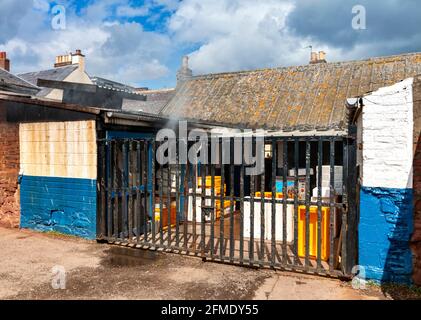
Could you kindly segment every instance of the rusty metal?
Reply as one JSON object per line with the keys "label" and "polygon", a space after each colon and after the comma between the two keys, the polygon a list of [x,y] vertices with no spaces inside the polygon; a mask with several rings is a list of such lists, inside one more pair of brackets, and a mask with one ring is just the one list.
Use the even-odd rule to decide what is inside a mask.
{"label": "rusty metal", "polygon": [[[350,217],[348,196],[352,183],[347,181],[342,198],[335,196],[335,165],[343,166],[345,183],[352,174],[348,157],[354,146],[348,138],[334,137],[319,138],[309,137],[272,138],[265,139],[265,144],[272,147],[264,168],[264,172],[255,176],[246,175],[252,165],[236,164],[234,157],[234,139],[230,139],[230,158],[227,164],[209,163],[193,163],[170,165],[161,165],[156,159],[156,151],[159,143],[147,138],[126,139],[114,138],[101,141],[105,160],[101,162],[105,169],[97,171],[103,175],[99,197],[104,198],[104,204],[99,207],[101,217],[106,217],[105,229],[102,236],[105,240],[147,248],[192,254],[207,260],[236,264],[315,273],[323,275],[346,276],[353,260],[350,255],[350,240],[354,235],[349,234],[348,227],[353,221]],[[334,233],[335,212],[342,212],[341,227],[342,236],[340,243]],[[322,193],[322,188],[330,184],[330,196],[326,198]],[[325,239],[326,233],[324,221],[328,217],[329,236]],[[318,187],[317,197],[311,198],[311,189]],[[329,181],[322,175],[324,169],[329,168]],[[170,207],[175,203],[175,216]],[[326,244],[329,248],[329,253],[324,253]],[[339,251],[334,247],[339,242]],[[224,158],[221,151],[219,161]],[[244,141],[241,149],[244,153]]]}

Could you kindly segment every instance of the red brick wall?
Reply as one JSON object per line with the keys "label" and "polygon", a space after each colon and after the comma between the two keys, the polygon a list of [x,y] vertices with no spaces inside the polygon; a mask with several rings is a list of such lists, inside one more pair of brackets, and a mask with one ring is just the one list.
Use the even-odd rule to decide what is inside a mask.
{"label": "red brick wall", "polygon": [[11,124],[6,121],[6,109],[2,106],[0,101],[0,226],[13,227],[19,227],[19,193],[17,181],[19,172],[19,128],[18,124]]}
{"label": "red brick wall", "polygon": [[413,186],[414,190],[414,231],[412,241],[412,247],[414,255],[414,274],[413,278],[415,283],[421,286],[421,134],[420,136],[421,128],[421,77],[415,79],[414,84],[414,151],[415,149],[413,166],[414,176]]}

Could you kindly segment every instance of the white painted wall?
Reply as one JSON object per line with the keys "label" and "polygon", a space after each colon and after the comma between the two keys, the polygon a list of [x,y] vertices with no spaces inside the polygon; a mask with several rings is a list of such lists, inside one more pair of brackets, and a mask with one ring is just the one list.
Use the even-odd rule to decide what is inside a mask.
{"label": "white painted wall", "polygon": [[367,187],[400,188],[412,188],[413,134],[413,95],[412,90],[413,78],[410,78],[389,87],[385,87],[364,97],[364,105],[361,117],[359,123],[362,129],[359,135],[362,140],[362,152],[359,156],[359,161],[362,161],[362,186]]}

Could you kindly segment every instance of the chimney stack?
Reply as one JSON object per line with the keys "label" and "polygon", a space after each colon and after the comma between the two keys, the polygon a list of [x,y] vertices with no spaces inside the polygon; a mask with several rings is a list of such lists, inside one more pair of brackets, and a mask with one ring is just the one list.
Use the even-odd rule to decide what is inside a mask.
{"label": "chimney stack", "polygon": [[326,58],[326,53],[323,51],[319,51],[318,53],[316,52],[311,52],[311,55],[310,64],[312,64],[327,63]]}
{"label": "chimney stack", "polygon": [[72,64],[78,64],[81,71],[85,71],[85,57],[82,53],[80,49],[77,49],[75,53],[73,54],[72,55]]}
{"label": "chimney stack", "polygon": [[316,63],[317,63],[318,57],[318,56],[317,52],[311,52],[311,57],[310,62],[311,64]]}
{"label": "chimney stack", "polygon": [[55,68],[76,64],[78,64],[80,69],[84,72],[85,66],[85,57],[82,53],[80,49],[76,49],[75,53],[69,53],[71,54],[57,56],[55,62],[54,66]]}
{"label": "chimney stack", "polygon": [[10,72],[10,61],[11,60],[7,59],[7,53],[5,52],[0,52],[0,68],[5,70],[9,72]]}
{"label": "chimney stack", "polygon": [[177,86],[178,86],[183,82],[189,79],[193,76],[193,72],[192,71],[189,67],[189,58],[188,56],[184,56],[182,61],[182,65],[180,69],[178,70],[177,75]]}

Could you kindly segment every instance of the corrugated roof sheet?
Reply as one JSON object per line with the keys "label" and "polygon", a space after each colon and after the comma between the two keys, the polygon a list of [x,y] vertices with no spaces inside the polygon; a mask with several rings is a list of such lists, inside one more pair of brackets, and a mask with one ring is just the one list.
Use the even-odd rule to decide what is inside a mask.
{"label": "corrugated roof sheet", "polygon": [[160,114],[169,101],[174,97],[175,93],[175,89],[164,89],[160,90],[151,90],[137,91],[137,94],[146,95],[146,101],[138,101],[124,99],[123,103],[123,110],[130,112],[143,112],[151,114]]}
{"label": "corrugated roof sheet", "polygon": [[294,67],[269,69],[242,72],[213,74],[194,77],[182,84],[177,91],[175,96],[163,110],[162,114],[179,118],[190,118],[230,124],[236,124],[251,128],[263,128],[286,131],[332,130],[346,130],[348,122],[345,104],[346,98],[359,96],[421,73],[421,53],[402,55],[339,63],[326,63]]}
{"label": "corrugated roof sheet", "polygon": [[14,75],[7,71],[1,68],[0,69],[0,87],[3,91],[4,90],[21,93],[32,94],[36,94],[40,89],[35,85],[33,85],[18,76]]}
{"label": "corrugated roof sheet", "polygon": [[127,92],[132,93],[135,91],[135,88],[131,86],[121,83],[111,80],[99,77],[91,77],[92,82],[96,85],[103,88],[114,90],[118,90]]}
{"label": "corrugated roof sheet", "polygon": [[[51,80],[59,81],[63,81],[72,73],[78,68],[78,64],[73,64],[75,65],[70,65],[62,67],[58,67],[53,69],[45,70],[34,72],[26,73],[18,75],[20,77],[32,84],[37,85],[38,79]],[[48,95],[53,89],[49,88],[43,88],[36,96],[44,97]]]}

